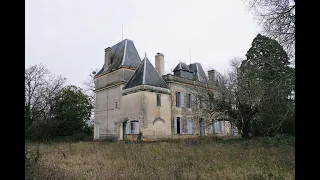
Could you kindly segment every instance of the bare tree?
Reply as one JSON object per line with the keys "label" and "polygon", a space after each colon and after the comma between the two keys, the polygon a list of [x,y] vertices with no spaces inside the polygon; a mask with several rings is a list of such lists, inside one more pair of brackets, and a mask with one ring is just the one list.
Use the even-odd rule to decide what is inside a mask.
{"label": "bare tree", "polygon": [[95,90],[94,77],[95,73],[96,75],[97,69],[93,71],[92,71],[91,75],[90,73],[87,80],[83,82],[84,88],[85,91],[90,98],[92,103],[93,104],[94,104],[95,96],[94,90]]}
{"label": "bare tree", "polygon": [[36,121],[42,121],[45,119],[50,118],[50,113],[53,102],[52,102],[55,96],[58,92],[63,86],[66,81],[66,79],[60,76],[57,77],[53,76],[47,68],[41,64],[37,65],[33,65],[26,69],[25,70],[25,128],[27,129]]}
{"label": "bare tree", "polygon": [[290,57],[294,59],[295,53],[294,51],[295,47],[295,0],[243,0],[248,2],[249,9],[254,11],[254,14],[259,24],[262,28],[263,33],[272,38],[276,39],[285,49]]}
{"label": "bare tree", "polygon": [[[84,88],[85,91],[88,96],[89,96],[90,100],[91,103],[93,107],[95,107],[95,96],[94,89],[95,91],[94,77],[96,73],[97,71],[98,73],[98,69],[96,69],[92,71],[89,75],[87,80],[83,82]],[[92,110],[92,116],[94,116],[94,108]]]}
{"label": "bare tree", "polygon": [[227,102],[227,91],[225,90],[226,86],[226,80],[223,75],[215,71],[215,75],[214,79],[212,79],[205,83],[201,82],[196,82],[195,86],[188,86],[187,91],[192,95],[191,104],[192,111],[187,111],[187,116],[192,118],[196,124],[201,119],[205,122],[206,128],[213,123],[214,120],[225,120],[228,118],[228,114],[225,111],[225,109],[219,107],[222,105],[221,101]]}

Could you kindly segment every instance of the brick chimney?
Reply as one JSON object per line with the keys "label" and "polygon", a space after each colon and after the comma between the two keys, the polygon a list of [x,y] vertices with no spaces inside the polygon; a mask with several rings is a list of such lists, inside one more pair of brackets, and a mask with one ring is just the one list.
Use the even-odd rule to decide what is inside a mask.
{"label": "brick chimney", "polygon": [[215,70],[213,69],[208,71],[209,84],[212,85],[216,85]]}
{"label": "brick chimney", "polygon": [[111,48],[109,47],[105,49],[105,58],[104,69],[107,69],[108,67],[111,63]]}
{"label": "brick chimney", "polygon": [[157,53],[155,56],[155,68],[161,76],[164,75],[164,55],[161,53]]}

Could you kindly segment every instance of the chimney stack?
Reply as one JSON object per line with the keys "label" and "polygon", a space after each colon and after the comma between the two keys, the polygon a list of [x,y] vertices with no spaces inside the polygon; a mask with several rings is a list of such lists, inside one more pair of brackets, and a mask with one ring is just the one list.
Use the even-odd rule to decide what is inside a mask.
{"label": "chimney stack", "polygon": [[104,69],[107,69],[108,67],[111,63],[111,48],[109,47],[105,49],[105,58]]}
{"label": "chimney stack", "polygon": [[157,53],[155,56],[155,68],[161,76],[164,75],[164,55],[161,53]]}
{"label": "chimney stack", "polygon": [[215,70],[213,69],[208,71],[209,84],[212,85],[216,85],[216,83],[215,78],[216,80],[215,75]]}

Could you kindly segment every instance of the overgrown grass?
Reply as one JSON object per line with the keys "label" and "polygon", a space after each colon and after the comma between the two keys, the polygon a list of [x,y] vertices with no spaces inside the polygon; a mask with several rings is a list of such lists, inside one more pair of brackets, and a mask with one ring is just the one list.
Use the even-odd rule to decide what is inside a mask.
{"label": "overgrown grass", "polygon": [[271,138],[258,138],[249,140],[235,139],[224,140],[217,138],[205,138],[198,140],[175,140],[164,142],[133,144],[129,144],[122,142],[109,143],[103,142],[50,143],[40,144],[40,157],[37,172],[33,175],[34,179],[132,179],[240,179],[294,179],[295,171],[295,141],[294,137],[280,136]]}

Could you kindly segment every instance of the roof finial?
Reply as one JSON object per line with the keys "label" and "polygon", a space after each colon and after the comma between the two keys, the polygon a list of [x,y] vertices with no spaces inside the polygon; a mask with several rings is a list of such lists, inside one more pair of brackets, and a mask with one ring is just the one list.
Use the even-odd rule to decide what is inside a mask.
{"label": "roof finial", "polygon": [[145,58],[147,55],[145,51],[145,53]]}

